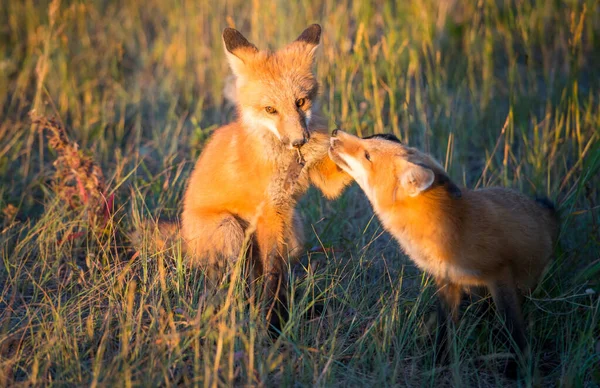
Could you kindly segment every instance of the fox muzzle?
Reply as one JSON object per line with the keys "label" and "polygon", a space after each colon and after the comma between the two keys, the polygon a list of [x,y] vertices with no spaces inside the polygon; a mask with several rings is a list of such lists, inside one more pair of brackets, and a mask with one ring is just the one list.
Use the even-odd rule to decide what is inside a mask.
{"label": "fox muzzle", "polygon": [[291,143],[294,148],[299,148],[303,146],[309,140],[305,137],[304,137],[301,139],[295,140]]}
{"label": "fox muzzle", "polygon": [[300,124],[301,129],[300,133],[298,135],[294,136],[290,136],[290,145],[294,148],[299,148],[306,144],[309,141],[310,137],[310,133],[306,127],[307,126],[301,125]]}

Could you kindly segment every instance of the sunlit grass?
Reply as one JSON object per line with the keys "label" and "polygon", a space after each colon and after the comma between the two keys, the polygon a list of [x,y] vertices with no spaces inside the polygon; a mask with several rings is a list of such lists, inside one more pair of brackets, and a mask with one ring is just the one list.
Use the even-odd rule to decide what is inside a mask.
{"label": "sunlit grass", "polygon": [[[361,1],[327,2],[205,1],[46,2],[25,0],[0,2],[0,203],[2,230],[0,237],[0,385],[232,385],[485,385],[509,384],[497,369],[508,353],[497,340],[496,319],[477,313],[480,302],[468,308],[454,341],[452,364],[435,368],[431,336],[435,335],[431,319],[435,297],[431,281],[413,266],[381,228],[358,187],[351,187],[338,201],[328,202],[312,189],[299,204],[310,240],[300,264],[290,267],[291,318],[277,342],[270,341],[260,312],[248,299],[243,278],[218,285],[209,284],[201,270],[189,267],[177,244],[162,252],[151,252],[148,234],[135,254],[125,236],[148,218],[176,217],[190,168],[212,130],[233,117],[233,109],[222,96],[228,72],[220,35],[224,26],[235,26],[260,47],[278,47],[294,39],[309,23],[318,22],[324,29],[316,72],[322,86],[321,107],[331,123],[355,133],[393,132],[404,141],[436,155],[455,180],[470,187],[500,185],[548,196],[559,203],[563,225],[555,259],[541,287],[524,304],[533,356],[524,385],[600,385],[600,300],[599,177],[600,167],[600,5],[594,1]],[[51,189],[54,154],[28,116],[31,110],[62,120],[72,138],[102,167],[109,192],[116,192],[115,209],[104,233],[78,239],[64,238],[87,227],[85,209],[70,210]],[[325,305],[324,315],[308,319],[306,313],[316,303]]]}

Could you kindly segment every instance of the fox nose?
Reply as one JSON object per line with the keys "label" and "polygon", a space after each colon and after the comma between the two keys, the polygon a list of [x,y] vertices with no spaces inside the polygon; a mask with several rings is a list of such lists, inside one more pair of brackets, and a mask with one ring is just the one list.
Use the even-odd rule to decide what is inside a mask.
{"label": "fox nose", "polygon": [[293,140],[292,145],[294,148],[299,148],[303,146],[307,142],[307,138],[303,138],[301,139]]}
{"label": "fox nose", "polygon": [[338,129],[337,128],[333,130],[331,134],[332,137],[336,137],[338,132]]}
{"label": "fox nose", "polygon": [[336,137],[332,135],[330,138],[330,147],[335,147],[336,145],[341,143],[340,139]]}

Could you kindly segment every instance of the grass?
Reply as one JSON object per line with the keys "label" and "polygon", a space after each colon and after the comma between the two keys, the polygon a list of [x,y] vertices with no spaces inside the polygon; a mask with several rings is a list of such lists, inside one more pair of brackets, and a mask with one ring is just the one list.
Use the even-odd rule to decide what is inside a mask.
{"label": "grass", "polygon": [[[595,1],[376,1],[227,1],[23,1],[0,2],[0,204],[2,223],[0,238],[0,385],[276,385],[358,386],[363,385],[527,385],[596,386],[600,384],[600,262],[599,215],[600,191],[600,5]],[[232,108],[222,97],[228,73],[219,32],[233,24],[260,47],[278,47],[296,37],[309,23],[320,22],[324,30],[316,72],[322,85],[322,109],[331,122],[360,135],[391,131],[408,143],[435,154],[457,181],[470,187],[501,185],[548,196],[558,202],[563,222],[556,258],[539,289],[526,300],[525,309],[533,357],[526,377],[518,383],[506,381],[497,369],[507,352],[495,334],[499,324],[469,307],[455,337],[453,363],[444,368],[434,368],[431,315],[435,298],[431,280],[415,268],[380,226],[359,189],[353,185],[338,201],[329,202],[311,190],[298,206],[305,217],[309,245],[300,265],[291,268],[292,318],[277,343],[270,341],[257,308],[245,302],[241,279],[223,285],[218,293],[208,293],[202,270],[188,267],[177,246],[157,254],[143,245],[134,255],[125,235],[139,227],[142,219],[177,216],[189,171],[212,130],[232,118]],[[55,154],[29,116],[29,112],[56,117],[105,174],[106,194],[114,194],[114,213],[100,232],[93,231],[85,204],[70,207],[52,185]],[[327,306],[324,315],[311,320],[303,317],[315,301]]]}

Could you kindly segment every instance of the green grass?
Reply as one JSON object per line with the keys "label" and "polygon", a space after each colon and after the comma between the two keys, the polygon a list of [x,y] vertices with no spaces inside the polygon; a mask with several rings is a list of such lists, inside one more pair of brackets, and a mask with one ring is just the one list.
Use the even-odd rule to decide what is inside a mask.
{"label": "green grass", "polygon": [[[141,219],[177,216],[189,171],[211,131],[232,118],[232,110],[222,96],[228,72],[219,33],[232,23],[261,48],[275,48],[293,39],[310,23],[320,22],[324,30],[317,68],[323,111],[333,124],[360,135],[391,131],[406,142],[436,155],[457,181],[470,187],[500,185],[548,196],[559,202],[563,225],[556,258],[540,288],[526,301],[525,311],[533,358],[523,385],[599,386],[600,382],[600,232],[600,5],[595,1],[363,1],[170,1],[156,0],[47,2],[25,0],[0,2],[0,207],[3,211],[0,238],[0,385],[243,385],[467,385],[490,386],[509,384],[497,370],[506,353],[495,333],[499,323],[468,308],[455,338],[453,362],[446,368],[433,367],[431,312],[436,299],[431,280],[415,268],[381,227],[359,189],[352,186],[339,200],[328,202],[312,189],[299,204],[310,240],[302,264],[291,268],[292,318],[277,343],[271,343],[256,307],[245,303],[241,281],[225,284],[218,293],[208,293],[201,270],[189,267],[177,247],[156,254],[143,247],[137,255],[127,255],[128,242],[120,237],[140,226]],[[54,153],[27,115],[31,110],[63,120],[72,138],[102,167],[110,190],[116,192],[114,215],[101,236],[62,241],[64,236],[88,226],[84,209],[69,209],[51,188]],[[315,301],[326,305],[326,314],[311,321],[302,317]],[[327,255],[312,249],[321,245],[336,249]]]}

